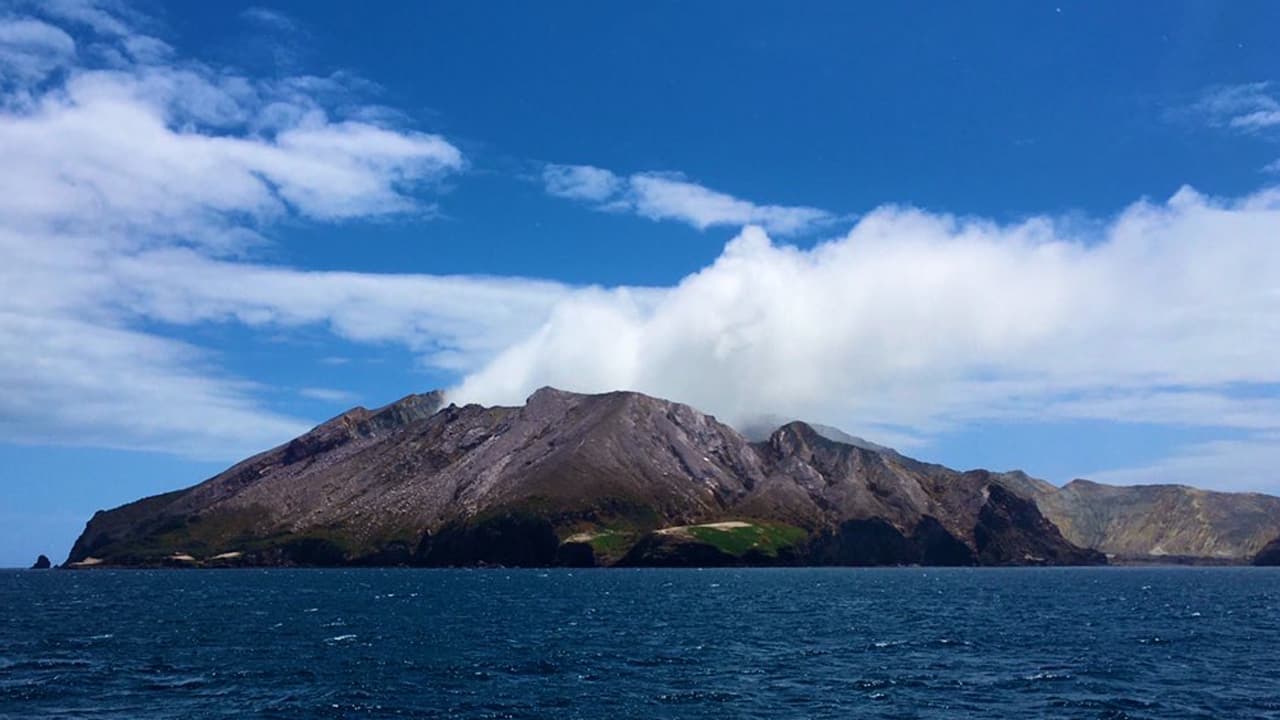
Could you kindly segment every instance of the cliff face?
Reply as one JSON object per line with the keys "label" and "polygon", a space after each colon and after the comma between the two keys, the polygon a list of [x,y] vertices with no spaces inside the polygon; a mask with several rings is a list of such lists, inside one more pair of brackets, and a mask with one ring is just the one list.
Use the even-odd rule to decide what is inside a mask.
{"label": "cliff face", "polygon": [[1078,479],[1061,488],[1029,479],[1021,485],[1008,481],[1018,491],[1034,499],[1044,514],[1075,544],[1096,549],[1121,558],[1142,559],[1201,559],[1248,562],[1267,542],[1280,535],[1280,498],[1261,494],[1212,492],[1180,485],[1110,486]]}
{"label": "cliff face", "polygon": [[375,411],[356,408],[283,445],[259,454],[192,488],[146,499],[94,516],[68,558],[69,565],[195,565],[484,564],[527,565],[664,564],[1069,564],[1101,562],[1099,554],[1078,548],[1037,508],[1036,482],[1018,474],[962,473],[912,460],[889,450],[831,441],[804,423],[789,423],[756,444],[717,420],[686,406],[628,392],[584,396],[545,388],[520,407],[445,406],[439,393],[412,396]]}
{"label": "cliff face", "polygon": [[1280,535],[1266,544],[1254,557],[1252,561],[1254,565],[1263,566],[1280,566]]}

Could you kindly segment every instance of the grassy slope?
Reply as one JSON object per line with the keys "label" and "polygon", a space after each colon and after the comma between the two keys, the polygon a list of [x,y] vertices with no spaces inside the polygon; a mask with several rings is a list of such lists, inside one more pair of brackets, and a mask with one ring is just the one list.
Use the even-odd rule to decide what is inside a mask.
{"label": "grassy slope", "polygon": [[804,530],[792,526],[775,523],[755,523],[740,527],[717,527],[706,525],[689,526],[686,531],[697,540],[709,544],[726,553],[739,557],[752,550],[758,551],[768,556],[776,556],[781,549],[795,546],[803,542],[807,536]]}

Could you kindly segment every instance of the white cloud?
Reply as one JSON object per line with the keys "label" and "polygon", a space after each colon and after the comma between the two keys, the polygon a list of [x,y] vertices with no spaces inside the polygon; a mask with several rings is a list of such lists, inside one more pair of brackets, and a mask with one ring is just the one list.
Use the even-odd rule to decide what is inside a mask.
{"label": "white cloud", "polygon": [[[461,152],[440,137],[379,127],[360,122],[333,120],[295,95],[278,96],[276,87],[258,85],[245,78],[167,67],[77,71],[57,92],[47,92],[24,111],[0,115],[0,140],[7,166],[0,178],[0,211],[14,222],[64,224],[68,218],[95,228],[129,229],[146,234],[218,233],[244,224],[230,213],[263,220],[291,211],[324,220],[412,210],[418,205],[405,189],[462,166]],[[247,127],[268,113],[273,123],[288,115],[286,127],[250,133]],[[198,132],[202,125],[220,130],[218,135]]]}
{"label": "white cloud", "polygon": [[41,80],[53,71],[70,63],[74,57],[76,49],[74,39],[60,28],[31,18],[9,19],[0,19],[0,88],[10,81],[28,83]]}
{"label": "white cloud", "polygon": [[399,342],[420,353],[434,366],[457,369],[471,367],[531,333],[569,289],[558,283],[525,279],[464,276],[402,275],[307,271],[208,258],[192,250],[169,248],[113,258],[106,269],[116,286],[110,293],[120,307],[134,315],[173,324],[233,321],[251,326],[298,326],[323,323],[339,337],[363,343]]}
{"label": "white cloud", "polygon": [[625,388],[676,398],[735,421],[770,412],[862,429],[879,426],[937,432],[979,419],[1092,419],[1267,430],[1280,428],[1280,405],[1269,392],[1250,399],[1248,389],[1280,381],[1274,354],[1280,334],[1280,190],[1267,190],[1239,200],[1220,202],[1185,188],[1164,204],[1138,203],[1084,237],[1047,217],[1006,225],[887,206],[868,214],[844,237],[807,250],[774,243],[760,228],[749,228],[730,243],[716,262],[670,289],[639,299],[624,290],[580,292],[560,302],[538,331],[465,379],[453,393],[460,399],[491,403],[513,403],[543,383],[589,391]]}
{"label": "white cloud", "polygon": [[[1234,85],[1218,86],[1206,91],[1191,109],[1193,115],[1208,122],[1212,126],[1267,139],[1275,140],[1280,139],[1280,94],[1272,82],[1257,82]],[[1265,173],[1280,173],[1280,158],[1263,166],[1260,170]]]}
{"label": "white cloud", "polygon": [[1216,87],[1206,92],[1196,106],[1213,124],[1245,132],[1255,132],[1280,126],[1280,96],[1268,81]]}
{"label": "white cloud", "polygon": [[608,170],[588,165],[551,165],[544,168],[543,179],[546,192],[554,196],[590,202],[602,210],[634,213],[651,220],[672,220],[686,223],[700,230],[715,226],[733,226],[758,225],[777,235],[801,234],[829,224],[836,219],[833,215],[817,208],[798,206],[759,205],[699,185],[678,174],[662,173],[636,173],[624,179]]}
{"label": "white cloud", "polygon": [[546,191],[551,195],[570,199],[603,202],[615,195],[621,188],[623,184],[622,180],[612,172],[601,168],[583,165],[563,165],[549,164],[544,168],[543,179]]}
{"label": "white cloud", "polygon": [[286,439],[306,430],[308,422],[267,411],[252,399],[253,385],[218,372],[199,349],[172,340],[103,323],[81,321],[58,313],[32,315],[0,309],[0,376],[7,391],[0,393],[0,437],[8,441],[171,451],[202,458],[228,458],[259,450],[268,442]]}
{"label": "white cloud", "polygon": [[[0,110],[0,315],[0,435],[6,441],[65,443],[174,451],[201,457],[236,457],[297,433],[307,422],[272,412],[257,400],[259,388],[219,370],[209,352],[142,328],[142,324],[238,321],[252,325],[329,324],[337,334],[361,340],[403,342],[440,362],[458,362],[528,331],[518,307],[538,308],[535,294],[559,291],[553,283],[309,272],[244,262],[270,221],[289,216],[325,221],[429,210],[414,189],[462,167],[462,154],[444,138],[371,122],[380,112],[359,102],[358,84],[343,75],[262,80],[170,56],[166,44],[137,30],[138,19],[110,5],[62,0],[35,7],[44,17],[0,18],[0,63],[25,70],[7,73]],[[59,23],[75,23],[95,51],[82,55]],[[350,116],[334,117],[327,107],[353,106]],[[478,314],[462,304],[469,301],[495,306]]]}
{"label": "white cloud", "polygon": [[78,245],[54,237],[49,245],[26,245],[29,235],[12,236],[0,231],[0,283],[7,291],[0,303],[0,380],[8,390],[0,398],[0,437],[11,441],[63,443],[171,451],[201,457],[237,458],[297,434],[309,423],[268,411],[255,400],[260,388],[219,371],[208,351],[129,327],[137,320],[173,326],[218,322],[264,328],[322,325],[341,338],[367,343],[395,342],[410,347],[433,366],[456,369],[472,367],[531,332],[567,289],[554,283],[515,279],[313,272],[210,257],[195,249],[166,247],[133,251],[88,242]]}
{"label": "white cloud", "polygon": [[290,17],[278,11],[262,7],[254,6],[246,9],[241,13],[241,17],[256,24],[275,30],[289,32],[297,31],[297,25]]}
{"label": "white cloud", "polygon": [[1148,465],[1106,470],[1085,474],[1093,481],[1115,484],[1135,484],[1168,483],[1226,491],[1280,493],[1280,479],[1273,470],[1280,465],[1280,433],[1255,433],[1241,439],[1215,441],[1195,444],[1182,449],[1171,456]]}
{"label": "white cloud", "polygon": [[702,230],[711,226],[740,226],[752,224],[761,226],[770,232],[782,235],[796,234],[822,225],[833,219],[829,213],[815,208],[768,205],[760,206],[701,186],[678,177],[654,174],[639,174],[631,177],[631,189],[635,212],[645,217],[656,220],[672,219],[686,222]]}
{"label": "white cloud", "polygon": [[144,39],[148,37],[134,31],[128,22],[141,20],[122,3],[109,0],[42,0],[39,7],[44,13],[52,17],[90,28],[97,33],[109,38],[130,39]]}
{"label": "white cloud", "polygon": [[[307,423],[264,407],[257,387],[219,369],[211,352],[164,336],[164,328],[224,322],[265,329],[321,326],[352,342],[402,344],[432,366],[461,374],[456,399],[515,404],[543,383],[587,391],[629,388],[688,402],[735,421],[766,414],[811,418],[879,437],[921,438],[976,419],[1086,419],[1232,428],[1263,444],[1280,432],[1280,405],[1263,385],[1280,382],[1280,242],[1280,189],[1264,190],[1239,200],[1214,200],[1184,189],[1164,204],[1141,202],[1086,232],[1045,217],[1007,225],[888,206],[869,213],[845,236],[804,251],[768,237],[805,232],[832,222],[832,215],[814,208],[756,205],[675,176],[641,173],[624,177],[590,166],[550,166],[543,178],[549,193],[695,227],[749,225],[713,264],[666,288],[578,288],[532,279],[304,271],[252,259],[271,221],[291,217],[320,222],[431,210],[418,189],[465,166],[463,156],[447,139],[386,124],[386,111],[360,102],[360,82],[346,75],[262,80],[172,57],[164,44],[97,4],[59,3],[41,17],[0,20],[0,37],[38,38],[7,63],[33,62],[0,101],[0,375],[0,438],[11,441],[78,443],[234,458],[295,434]],[[1197,447],[1160,465],[1103,477],[1153,480],[1201,470],[1235,446]],[[54,16],[96,27],[92,53],[58,39]],[[1219,98],[1227,119],[1267,110]],[[341,400],[325,388],[303,388],[312,398]],[[1275,463],[1261,450],[1237,454],[1261,462]]]}
{"label": "white cloud", "polygon": [[303,397],[324,402],[338,404],[350,404],[359,398],[355,393],[338,389],[314,387],[307,387],[299,389],[298,394]]}

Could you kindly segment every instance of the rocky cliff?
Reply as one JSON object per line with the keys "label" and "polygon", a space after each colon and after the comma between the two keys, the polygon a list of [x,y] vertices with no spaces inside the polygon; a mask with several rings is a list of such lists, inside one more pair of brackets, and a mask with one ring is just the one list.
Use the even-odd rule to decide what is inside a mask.
{"label": "rocky cliff", "polygon": [[1003,474],[1003,483],[1035,501],[1043,513],[1075,544],[1100,550],[1117,559],[1135,561],[1187,561],[1248,562],[1267,542],[1280,535],[1280,498],[1263,494],[1214,492],[1178,485],[1112,486],[1076,479],[1060,489],[1017,473]]}
{"label": "rocky cliff", "polygon": [[1101,554],[1071,542],[1081,524],[1067,512],[1042,514],[1043,507],[1075,507],[1053,500],[1055,488],[1017,473],[960,472],[919,462],[878,446],[833,441],[802,422],[788,423],[757,442],[689,406],[628,392],[582,395],[544,388],[519,407],[444,406],[441,393],[410,396],[378,410],[353,409],[278,447],[250,458],[199,485],[95,514],[67,559],[70,566],[396,565],[513,565],[938,564],[1075,564],[1103,562]]}
{"label": "rocky cliff", "polygon": [[1263,566],[1280,566],[1280,535],[1266,544],[1254,557],[1252,561],[1254,565]]}

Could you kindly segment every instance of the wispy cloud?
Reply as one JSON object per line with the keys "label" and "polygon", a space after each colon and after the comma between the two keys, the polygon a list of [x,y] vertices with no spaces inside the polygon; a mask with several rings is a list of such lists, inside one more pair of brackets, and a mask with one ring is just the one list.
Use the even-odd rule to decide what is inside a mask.
{"label": "wispy cloud", "polygon": [[551,165],[544,167],[543,179],[546,192],[554,196],[589,202],[601,210],[633,213],[652,220],[672,220],[685,223],[701,230],[714,226],[740,227],[752,224],[761,226],[778,235],[801,234],[829,224],[836,219],[832,214],[817,208],[798,206],[759,205],[700,185],[674,173],[638,173],[623,178],[606,169],[585,165]]}
{"label": "wispy cloud", "polygon": [[27,83],[40,80],[55,70],[71,62],[75,53],[75,42],[69,34],[55,26],[30,17],[0,22],[0,87],[4,87],[6,78],[19,83]]}
{"label": "wispy cloud", "polygon": [[45,0],[40,6],[41,11],[52,18],[88,28],[104,38],[115,40],[142,42],[154,42],[158,40],[136,30],[136,24],[144,19],[122,2],[114,2],[110,0]]}
{"label": "wispy cloud", "polygon": [[1280,483],[1275,480],[1275,474],[1266,470],[1280,466],[1280,432],[1254,434],[1244,438],[1198,443],[1182,449],[1171,456],[1150,464],[1116,469],[1106,469],[1084,474],[1094,481],[1118,484],[1141,484],[1166,483],[1228,491],[1260,491],[1280,495]]}
{"label": "wispy cloud", "polygon": [[561,165],[551,164],[544,168],[543,179],[546,192],[554,196],[563,198],[596,202],[605,202],[616,195],[623,189],[624,181],[609,170],[585,165]]}
{"label": "wispy cloud", "polygon": [[[1192,108],[1192,115],[1217,128],[1257,138],[1280,142],[1280,91],[1273,82],[1257,82],[1233,85],[1219,86],[1207,90]],[[1280,158],[1264,165],[1261,169],[1263,173],[1280,173]]]}
{"label": "wispy cloud", "polygon": [[241,12],[242,18],[253,23],[275,30],[287,32],[294,32],[299,28],[294,20],[280,11],[258,6],[252,6]]}
{"label": "wispy cloud", "polygon": [[1206,92],[1196,106],[1213,124],[1245,132],[1253,132],[1280,127],[1280,94],[1269,81],[1216,87]]}
{"label": "wispy cloud", "polygon": [[337,389],[313,387],[299,389],[298,394],[302,397],[329,403],[341,403],[348,404],[357,400],[359,396],[351,392]]}

